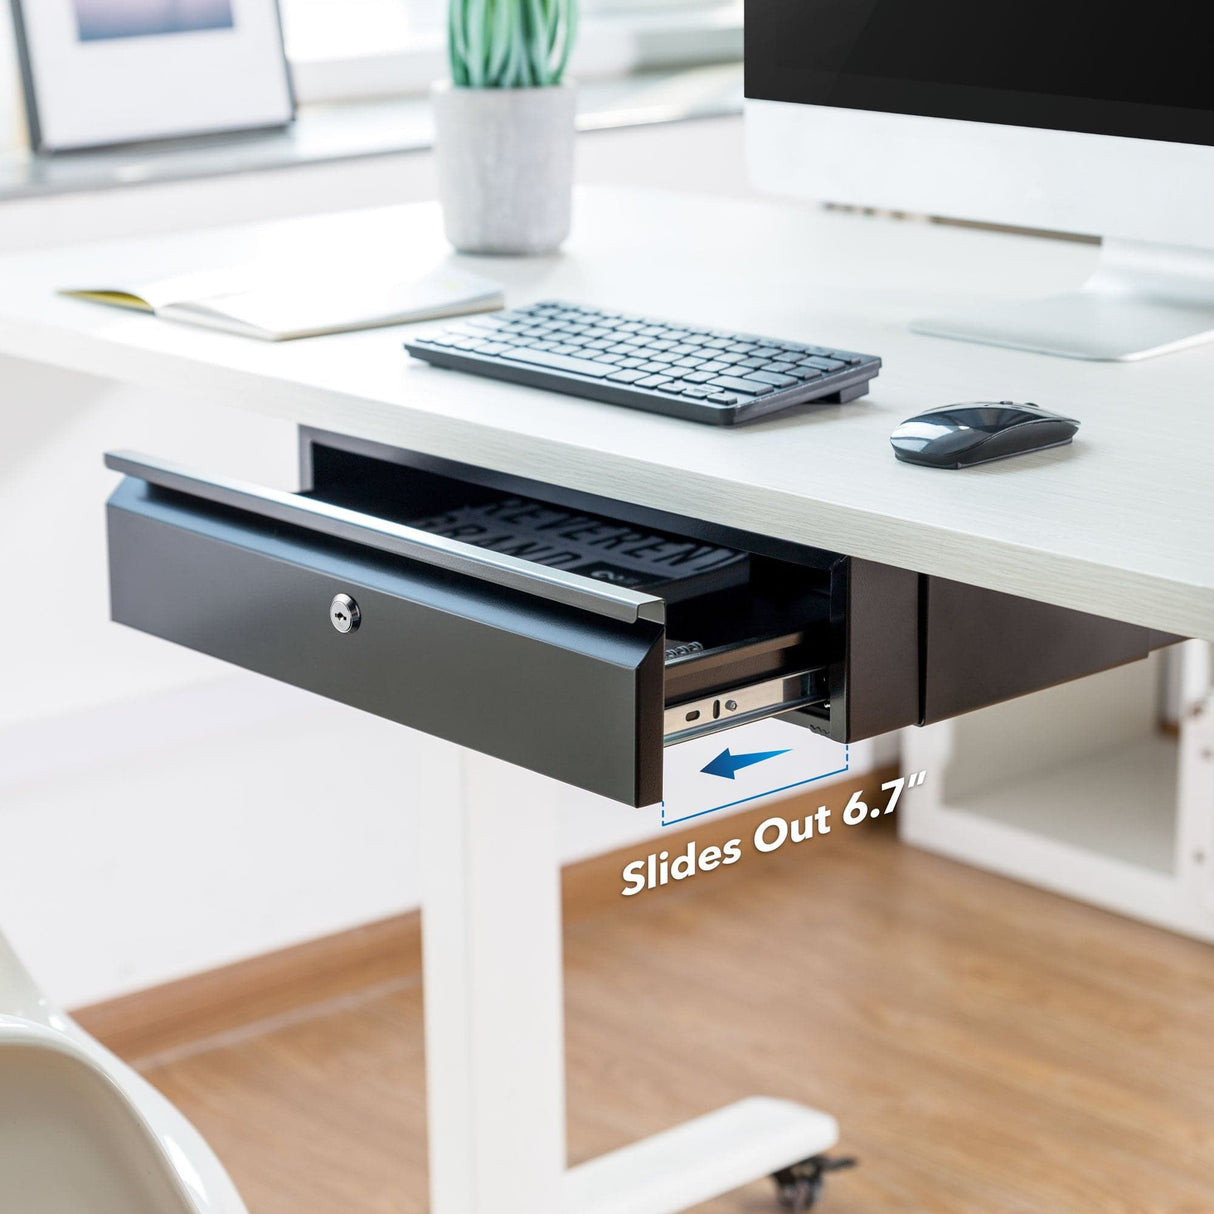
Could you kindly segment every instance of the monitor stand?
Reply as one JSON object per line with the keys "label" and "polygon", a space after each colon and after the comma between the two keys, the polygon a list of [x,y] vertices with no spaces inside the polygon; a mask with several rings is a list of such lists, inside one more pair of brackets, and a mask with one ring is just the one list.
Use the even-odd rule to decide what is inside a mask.
{"label": "monitor stand", "polygon": [[1130,361],[1170,352],[1214,339],[1214,251],[1105,239],[1097,269],[1078,291],[1039,300],[977,307],[966,315],[933,318],[911,322],[915,332],[1080,359],[1111,361]]}

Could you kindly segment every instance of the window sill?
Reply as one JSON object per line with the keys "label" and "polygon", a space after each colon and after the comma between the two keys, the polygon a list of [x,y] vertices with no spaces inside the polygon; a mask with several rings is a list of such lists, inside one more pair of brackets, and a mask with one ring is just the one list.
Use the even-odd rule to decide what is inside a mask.
{"label": "window sill", "polygon": [[[433,145],[433,124],[427,96],[301,106],[297,121],[287,130],[249,135],[219,137],[39,158],[23,152],[0,156],[0,201],[172,182],[379,157],[426,150]],[[585,132],[739,114],[742,107],[742,68],[737,62],[673,72],[643,73],[621,79],[589,81],[579,86],[578,128]]]}

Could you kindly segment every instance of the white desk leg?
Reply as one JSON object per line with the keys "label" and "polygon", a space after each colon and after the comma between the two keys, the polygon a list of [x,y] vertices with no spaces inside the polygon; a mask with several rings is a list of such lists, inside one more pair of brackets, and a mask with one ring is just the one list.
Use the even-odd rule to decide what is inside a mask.
{"label": "white desk leg", "polygon": [[590,1162],[565,1171],[564,1052],[558,809],[561,793],[555,784],[467,752],[460,757],[460,783],[449,804],[432,806],[423,816],[422,865],[424,872],[423,930],[431,1214],[673,1214],[835,1146],[838,1126],[827,1114],[788,1101],[752,1097]]}
{"label": "white desk leg", "polygon": [[518,773],[498,762],[466,751],[460,758],[461,784],[448,804],[431,806],[422,816],[424,982],[431,1214],[555,1214],[565,1162],[564,1045],[558,834],[554,797],[541,795],[518,802]]}

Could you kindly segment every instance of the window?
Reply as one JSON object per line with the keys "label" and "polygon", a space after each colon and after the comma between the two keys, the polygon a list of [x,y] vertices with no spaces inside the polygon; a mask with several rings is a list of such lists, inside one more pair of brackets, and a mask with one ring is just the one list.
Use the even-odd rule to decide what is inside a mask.
{"label": "window", "polygon": [[442,44],[446,5],[444,0],[282,0],[281,7],[289,56],[294,61],[309,61],[399,50],[419,44]]}
{"label": "window", "polygon": [[[281,0],[288,51],[295,69],[297,89],[302,102],[419,92],[447,74],[445,51],[446,0]],[[581,79],[610,76],[651,67],[677,66],[742,58],[742,0],[581,0],[582,27],[570,70]]]}
{"label": "window", "polygon": [[[287,48],[301,104],[425,92],[431,82],[447,75],[445,36],[446,0],[280,0]],[[740,59],[742,50],[742,0],[581,0],[583,22],[570,71],[581,80],[609,77],[647,68],[668,67]],[[0,13],[0,155],[26,143],[19,75],[10,19]]]}

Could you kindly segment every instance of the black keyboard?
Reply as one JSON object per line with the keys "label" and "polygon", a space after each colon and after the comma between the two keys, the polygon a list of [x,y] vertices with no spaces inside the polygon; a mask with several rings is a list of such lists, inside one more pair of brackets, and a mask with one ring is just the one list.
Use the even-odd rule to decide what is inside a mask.
{"label": "black keyboard", "polygon": [[864,395],[882,365],[878,357],[805,343],[657,321],[650,318],[563,302],[542,302],[522,308],[472,316],[435,333],[406,341],[408,353],[433,364],[710,424],[727,425],[756,419],[807,402],[843,404]]}

